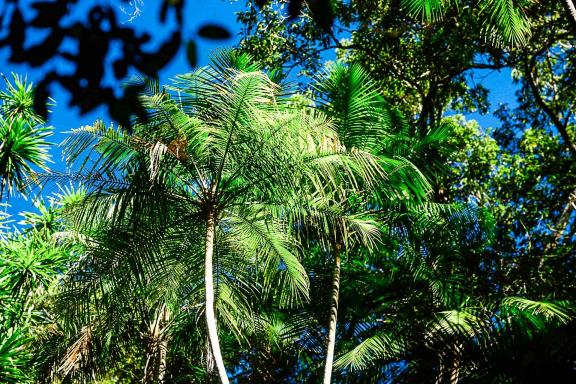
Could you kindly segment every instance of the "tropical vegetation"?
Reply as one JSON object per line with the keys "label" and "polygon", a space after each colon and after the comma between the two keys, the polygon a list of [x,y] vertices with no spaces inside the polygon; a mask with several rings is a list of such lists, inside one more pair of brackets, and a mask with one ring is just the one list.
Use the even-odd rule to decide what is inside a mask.
{"label": "tropical vegetation", "polygon": [[[122,87],[137,92],[138,104],[126,126],[102,120],[83,127],[68,126],[65,140],[57,146],[47,140],[53,129],[41,115],[35,88],[24,76],[5,78],[0,118],[0,382],[13,383],[506,383],[573,383],[576,379],[576,309],[574,213],[576,206],[574,107],[575,34],[572,2],[458,1],[411,0],[396,2],[276,2],[248,3],[237,19],[244,26],[238,48],[214,53],[209,65],[179,75],[166,85],[153,78],[132,76]],[[493,109],[489,104],[491,88],[473,80],[485,69],[510,71],[518,102]],[[30,196],[32,209],[14,214],[11,206],[20,195]],[[60,173],[51,168],[52,155],[60,149],[68,170]],[[497,126],[482,127],[470,113],[494,115]],[[324,60],[323,51],[335,50],[334,60]]]}

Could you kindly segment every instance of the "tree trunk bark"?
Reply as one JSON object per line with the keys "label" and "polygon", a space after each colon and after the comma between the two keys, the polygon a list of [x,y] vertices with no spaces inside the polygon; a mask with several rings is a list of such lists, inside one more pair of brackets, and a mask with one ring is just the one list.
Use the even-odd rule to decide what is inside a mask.
{"label": "tree trunk bark", "polygon": [[167,353],[168,345],[168,341],[167,339],[163,339],[160,344],[159,348],[159,358],[158,379],[158,383],[160,384],[164,384],[165,382],[165,378],[167,367],[166,357]]}
{"label": "tree trunk bark", "polygon": [[572,0],[565,0],[565,2],[567,6],[573,21],[576,23],[576,8]]}
{"label": "tree trunk bark", "polygon": [[463,346],[461,343],[457,343],[457,354],[454,356],[450,373],[450,384],[457,384],[459,380],[460,365],[460,361],[459,357],[460,357]]}
{"label": "tree trunk bark", "polygon": [[158,379],[158,384],[164,384],[167,367],[167,361],[166,361],[168,346],[168,337],[166,333],[166,325],[169,320],[170,314],[166,304],[164,304],[161,318],[163,323],[162,336],[159,345],[159,356]]}
{"label": "tree trunk bark", "polygon": [[325,367],[323,384],[331,384],[331,379],[334,356],[336,333],[337,318],[339,297],[340,275],[340,256],[339,251],[337,248],[334,255],[335,261],[332,285],[330,314],[327,353]]}
{"label": "tree trunk bark", "polygon": [[206,235],[205,262],[205,311],[209,342],[220,379],[221,383],[225,384],[229,384],[229,382],[220,348],[217,330],[217,325],[215,316],[214,301],[213,263],[214,240],[215,234],[215,228],[216,220],[214,212],[209,212],[208,217]]}

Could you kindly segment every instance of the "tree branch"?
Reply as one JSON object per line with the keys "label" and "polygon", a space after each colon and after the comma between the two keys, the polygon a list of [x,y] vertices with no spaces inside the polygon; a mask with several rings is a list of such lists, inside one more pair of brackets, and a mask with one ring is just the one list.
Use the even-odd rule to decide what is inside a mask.
{"label": "tree branch", "polygon": [[536,56],[532,56],[530,60],[525,61],[525,74],[528,84],[536,102],[543,112],[547,114],[558,131],[569,150],[573,158],[576,159],[576,147],[572,141],[566,129],[566,125],[562,123],[558,115],[554,111],[550,105],[548,105],[542,97],[535,81],[533,74],[536,64]]}

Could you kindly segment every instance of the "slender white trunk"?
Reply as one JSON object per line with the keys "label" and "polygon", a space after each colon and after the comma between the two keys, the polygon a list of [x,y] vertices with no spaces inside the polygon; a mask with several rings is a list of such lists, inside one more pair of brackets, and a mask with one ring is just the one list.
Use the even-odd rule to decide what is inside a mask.
{"label": "slender white trunk", "polygon": [[572,0],[565,0],[566,5],[567,5],[574,22],[576,22],[576,8]]}
{"label": "slender white trunk", "polygon": [[339,297],[340,275],[340,257],[339,252],[336,248],[334,256],[335,261],[332,285],[330,314],[327,353],[325,367],[323,384],[331,384],[331,379],[334,355],[336,336],[336,329]]}
{"label": "slender white trunk", "polygon": [[229,383],[220,348],[217,330],[217,326],[214,307],[214,293],[213,270],[213,258],[215,227],[215,216],[213,212],[209,212],[208,216],[206,236],[205,261],[205,311],[209,342],[216,365],[220,379],[222,384],[229,384]]}

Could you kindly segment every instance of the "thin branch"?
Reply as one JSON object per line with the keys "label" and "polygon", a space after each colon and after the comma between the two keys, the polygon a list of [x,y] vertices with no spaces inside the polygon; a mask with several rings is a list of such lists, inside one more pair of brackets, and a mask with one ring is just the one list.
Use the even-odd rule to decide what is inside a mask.
{"label": "thin branch", "polygon": [[558,116],[554,111],[551,106],[544,101],[536,84],[533,73],[536,66],[536,56],[532,56],[530,60],[525,62],[525,71],[526,79],[536,102],[541,109],[546,113],[560,134],[574,159],[576,159],[576,147],[572,141],[567,131],[565,123],[564,125]]}

